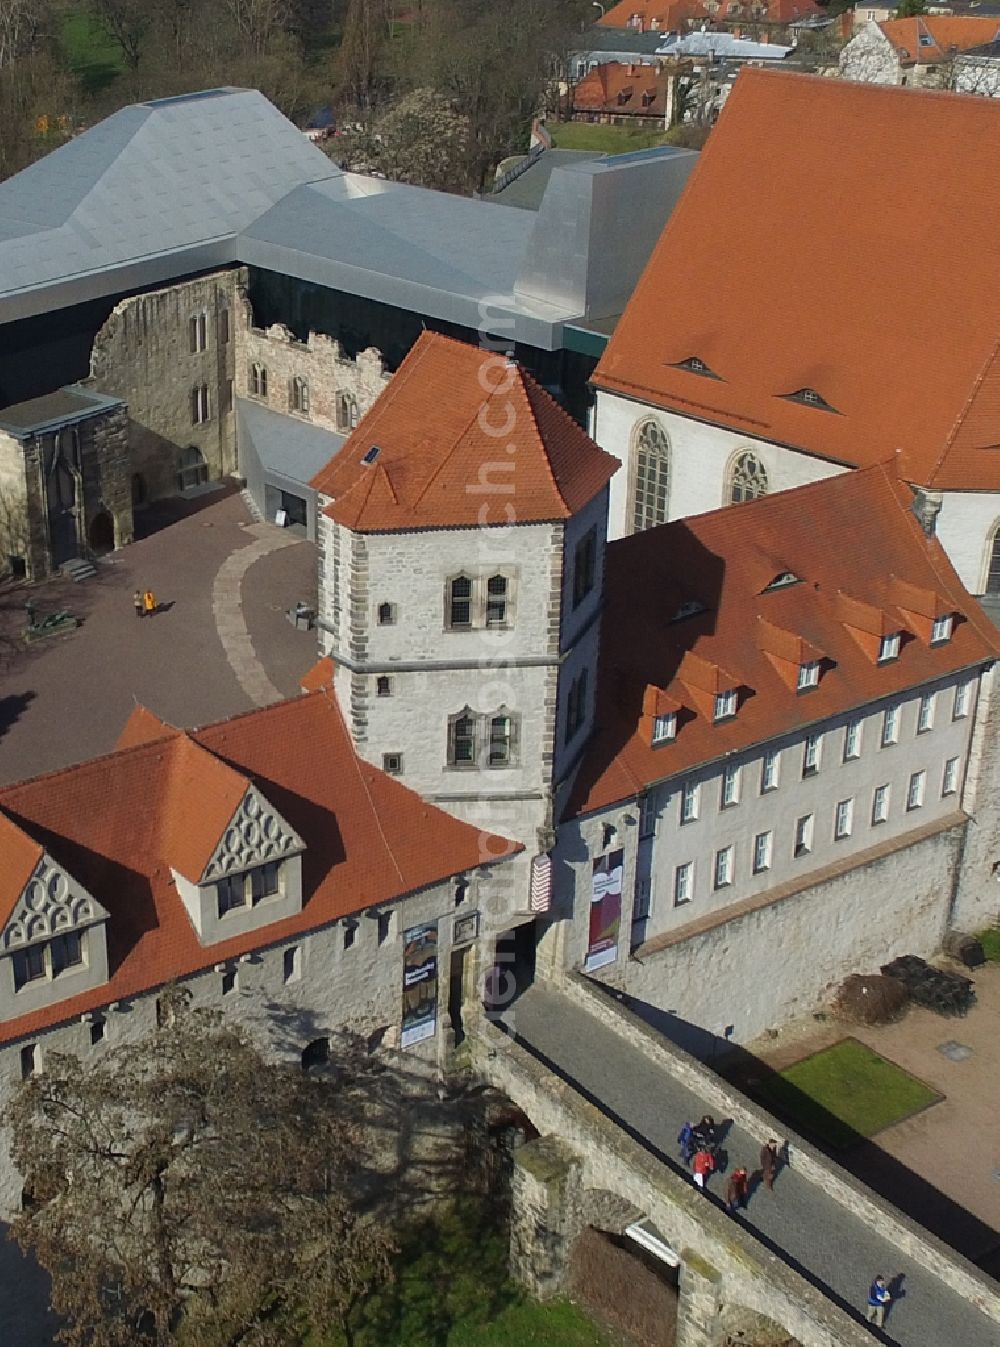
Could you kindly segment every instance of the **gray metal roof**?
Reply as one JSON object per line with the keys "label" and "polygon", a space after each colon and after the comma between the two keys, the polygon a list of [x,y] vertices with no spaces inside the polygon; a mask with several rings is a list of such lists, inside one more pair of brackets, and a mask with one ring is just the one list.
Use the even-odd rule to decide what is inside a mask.
{"label": "gray metal roof", "polygon": [[665,35],[662,31],[652,31],[642,32],[637,30],[594,26],[574,38],[570,50],[573,55],[620,53],[627,55],[653,55],[662,42]]}
{"label": "gray metal roof", "polygon": [[[539,209],[553,169],[575,162],[582,162],[605,157],[601,151],[563,150],[553,148],[546,150],[531,162],[501,190],[486,195],[482,200],[495,204],[501,204],[534,211]],[[513,165],[511,172],[519,166]]]}
{"label": "gray metal roof", "polygon": [[[691,164],[665,158],[636,165],[633,180],[619,183],[623,207],[584,179],[567,179],[565,168],[551,171],[537,218],[524,211],[496,211],[479,201],[341,171],[257,91],[223,89],[126,107],[0,186],[0,324],[100,297],[168,283],[180,275],[242,262],[468,327],[481,328],[488,310],[491,330],[548,350],[560,346],[562,322],[590,316],[587,277],[617,278],[616,309],[622,309]],[[634,215],[646,216],[650,207],[656,212],[656,233],[631,228]],[[621,227],[615,238],[605,225],[610,214]],[[573,237],[572,255],[566,254],[560,234]],[[609,271],[607,248],[617,254]]]}
{"label": "gray metal roof", "polygon": [[769,61],[783,60],[794,48],[790,46],[744,39],[725,31],[694,31],[682,34],[674,33],[667,35],[658,51],[662,55],[690,57],[707,56],[724,59],[758,60]]}
{"label": "gray metal roof", "polygon": [[20,440],[89,418],[100,413],[125,405],[123,400],[74,385],[6,408],[0,414],[0,428]]}
{"label": "gray metal roof", "polygon": [[239,441],[242,446],[249,441],[262,467],[304,485],[340,451],[346,437],[324,429],[300,418],[277,412],[252,400],[236,397],[236,406]]}

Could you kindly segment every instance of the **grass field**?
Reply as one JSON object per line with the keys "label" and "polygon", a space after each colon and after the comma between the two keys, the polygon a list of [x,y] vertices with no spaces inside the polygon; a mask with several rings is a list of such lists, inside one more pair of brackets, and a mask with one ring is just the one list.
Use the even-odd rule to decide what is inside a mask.
{"label": "grass field", "polygon": [[668,143],[667,135],[662,131],[638,130],[632,127],[578,122],[546,124],[555,148],[574,150],[587,150],[605,153],[621,153],[645,149]]}
{"label": "grass field", "polygon": [[798,1130],[833,1148],[842,1149],[870,1136],[940,1100],[940,1095],[854,1038],[847,1038],[790,1066],[756,1087],[755,1092],[763,1102]]}
{"label": "grass field", "polygon": [[60,28],[61,39],[70,67],[81,81],[87,93],[97,93],[113,82],[124,68],[121,50],[88,11],[68,10],[63,15]]}
{"label": "grass field", "polygon": [[456,1328],[447,1337],[447,1347],[610,1347],[609,1339],[584,1313],[568,1302],[556,1301],[542,1305],[530,1303],[514,1306],[502,1312],[498,1318],[488,1325]]}

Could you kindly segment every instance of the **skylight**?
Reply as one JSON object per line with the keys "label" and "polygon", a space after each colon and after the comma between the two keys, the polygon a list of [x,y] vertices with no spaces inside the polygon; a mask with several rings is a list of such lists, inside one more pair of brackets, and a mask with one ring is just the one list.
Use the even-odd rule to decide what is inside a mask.
{"label": "skylight", "polygon": [[692,600],[681,604],[670,621],[675,622],[680,621],[702,613],[706,611],[705,605],[697,600]]}
{"label": "skylight", "polygon": [[765,587],[762,592],[765,593],[800,583],[800,578],[792,572],[787,570],[778,573]]}
{"label": "skylight", "polygon": [[362,457],[361,462],[365,465],[370,466],[376,461],[381,451],[381,446],[377,445],[373,445],[369,449]]}
{"label": "skylight", "polygon": [[835,413],[836,409],[823,398],[815,389],[808,387],[803,387],[789,394],[781,395],[787,400],[797,402],[804,405]]}
{"label": "skylight", "polygon": [[691,356],[677,363],[674,367],[698,374],[710,378],[718,379],[720,376],[715,373],[704,361],[697,357]]}

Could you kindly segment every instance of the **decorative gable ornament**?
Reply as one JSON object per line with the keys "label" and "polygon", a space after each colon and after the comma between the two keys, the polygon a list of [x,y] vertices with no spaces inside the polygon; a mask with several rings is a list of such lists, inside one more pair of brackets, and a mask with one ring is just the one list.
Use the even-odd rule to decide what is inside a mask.
{"label": "decorative gable ornament", "polygon": [[269,804],[255,787],[250,786],[205,868],[200,883],[209,883],[231,873],[244,872],[256,866],[302,852],[305,848],[304,842],[278,812]]}
{"label": "decorative gable ornament", "polygon": [[92,895],[62,869],[46,852],[42,857],[17,902],[3,930],[3,949],[10,950],[46,940],[57,934],[79,930],[108,919],[107,911]]}

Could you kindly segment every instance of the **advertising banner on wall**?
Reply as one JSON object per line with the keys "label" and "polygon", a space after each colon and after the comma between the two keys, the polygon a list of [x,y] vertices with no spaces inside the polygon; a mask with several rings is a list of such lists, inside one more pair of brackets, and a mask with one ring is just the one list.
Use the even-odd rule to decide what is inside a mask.
{"label": "advertising banner on wall", "polygon": [[622,905],[624,851],[620,849],[593,860],[592,887],[589,921],[589,943],[584,967],[587,972],[614,962],[617,957]]}
{"label": "advertising banner on wall", "polygon": [[436,923],[413,927],[404,932],[403,1007],[401,1034],[401,1047],[408,1047],[434,1036],[436,1026],[438,976],[437,967],[438,932]]}

